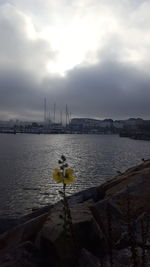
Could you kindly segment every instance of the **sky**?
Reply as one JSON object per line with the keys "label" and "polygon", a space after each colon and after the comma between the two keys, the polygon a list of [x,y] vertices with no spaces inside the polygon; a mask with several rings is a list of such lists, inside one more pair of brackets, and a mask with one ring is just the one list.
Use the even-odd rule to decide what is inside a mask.
{"label": "sky", "polygon": [[53,119],[53,108],[55,103],[58,122],[60,112],[64,113],[66,104],[73,117],[79,117],[123,119],[131,117],[141,117],[145,119],[150,119],[150,59],[149,55],[150,47],[150,1],[137,0],[36,0],[0,0],[0,120],[6,120],[13,119],[42,121],[44,118],[44,98],[46,98],[47,104],[47,112]]}

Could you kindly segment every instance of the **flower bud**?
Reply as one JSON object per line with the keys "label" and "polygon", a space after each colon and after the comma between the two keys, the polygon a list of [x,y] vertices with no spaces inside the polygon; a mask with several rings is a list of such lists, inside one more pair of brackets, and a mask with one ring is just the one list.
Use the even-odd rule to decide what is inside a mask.
{"label": "flower bud", "polygon": [[64,163],[64,167],[67,168],[68,166],[67,162],[65,165]]}
{"label": "flower bud", "polygon": [[66,161],[66,157],[63,155],[62,154],[61,159],[64,161]]}

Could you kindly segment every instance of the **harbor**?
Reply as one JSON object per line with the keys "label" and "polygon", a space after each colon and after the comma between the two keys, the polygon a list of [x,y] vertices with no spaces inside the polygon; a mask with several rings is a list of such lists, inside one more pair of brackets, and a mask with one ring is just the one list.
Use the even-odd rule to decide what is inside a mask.
{"label": "harbor", "polygon": [[139,140],[150,140],[150,120],[144,120],[140,118],[132,118],[125,120],[118,120],[106,119],[102,120],[90,118],[72,118],[66,117],[66,122],[57,122],[50,120],[46,119],[42,122],[38,122],[20,121],[19,120],[13,121],[0,121],[0,133],[11,134],[23,134],[21,133],[28,134],[117,134],[121,137],[128,137]]}

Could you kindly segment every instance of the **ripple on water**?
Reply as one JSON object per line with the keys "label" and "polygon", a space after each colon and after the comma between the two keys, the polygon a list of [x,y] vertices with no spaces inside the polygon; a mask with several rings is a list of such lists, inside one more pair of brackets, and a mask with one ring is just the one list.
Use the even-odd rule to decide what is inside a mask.
{"label": "ripple on water", "polygon": [[75,171],[78,180],[73,185],[68,187],[68,193],[71,194],[90,187],[98,185],[109,179],[119,171],[124,171],[128,168],[138,163],[140,163],[142,158],[149,158],[150,154],[150,142],[144,141],[133,140],[126,138],[120,138],[114,135],[28,135],[30,134],[4,135],[0,134],[0,168],[1,172],[0,177],[0,188],[1,192],[0,197],[0,213],[1,217],[14,217],[29,213],[33,207],[41,207],[50,203],[54,203],[60,199],[58,191],[61,187],[61,185],[54,182],[51,178],[53,170],[57,165],[58,160],[62,154],[66,155],[69,164]]}

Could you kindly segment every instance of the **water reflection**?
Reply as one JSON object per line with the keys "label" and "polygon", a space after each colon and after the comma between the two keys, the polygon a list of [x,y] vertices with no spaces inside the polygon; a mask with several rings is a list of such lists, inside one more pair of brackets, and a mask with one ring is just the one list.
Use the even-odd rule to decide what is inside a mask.
{"label": "water reflection", "polygon": [[40,207],[46,204],[55,202],[59,199],[58,190],[61,186],[61,185],[55,183],[51,178],[53,168],[56,167],[58,160],[62,154],[66,155],[68,163],[70,163],[70,167],[74,169],[77,176],[78,177],[77,182],[70,187],[70,192],[75,192],[96,185],[98,185],[115,175],[117,171],[123,171],[135,164],[141,162],[141,158],[148,158],[150,154],[150,142],[133,140],[110,135],[27,135],[23,134],[11,135],[4,135],[0,134],[0,188],[1,192],[0,197],[0,216],[18,216],[18,214],[24,214],[29,213],[33,207]]}

